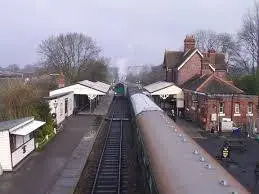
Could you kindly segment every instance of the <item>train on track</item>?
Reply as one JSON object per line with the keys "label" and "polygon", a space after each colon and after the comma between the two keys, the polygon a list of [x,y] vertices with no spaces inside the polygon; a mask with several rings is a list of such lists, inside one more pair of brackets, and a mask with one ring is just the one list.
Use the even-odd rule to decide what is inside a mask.
{"label": "train on track", "polygon": [[138,159],[141,165],[142,174],[145,180],[145,192],[153,194],[157,193],[164,194],[244,194],[251,193],[233,177],[213,158],[190,137],[173,122],[151,99],[142,93],[139,93],[138,88],[128,88],[128,97],[131,103],[131,107],[134,118],[135,129],[135,145],[137,145],[138,155]]}

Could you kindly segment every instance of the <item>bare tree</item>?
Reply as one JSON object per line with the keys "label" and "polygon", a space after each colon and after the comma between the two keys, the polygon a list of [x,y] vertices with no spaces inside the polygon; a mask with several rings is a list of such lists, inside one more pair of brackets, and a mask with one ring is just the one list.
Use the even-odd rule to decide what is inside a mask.
{"label": "bare tree", "polygon": [[90,37],[80,33],[69,33],[67,34],[61,34],[57,36],[52,36],[46,40],[42,41],[43,42],[39,45],[39,49],[38,51],[42,58],[42,63],[51,71],[59,72],[63,72],[65,76],[68,83],[73,83],[79,75],[81,71],[85,71],[89,62],[97,59],[100,53],[100,48],[96,46],[95,41]]}
{"label": "bare tree", "polygon": [[253,76],[254,74],[255,76],[256,70],[259,70],[259,4],[255,2],[253,9],[249,9],[243,18],[242,28],[238,34],[239,41],[241,48],[241,54],[244,55],[244,62],[251,68]]}
{"label": "bare tree", "polygon": [[86,64],[86,65],[78,74],[75,80],[78,81],[80,81],[86,79],[93,81],[107,81],[108,75],[108,70],[109,60],[105,58],[98,58],[100,59],[93,60],[89,60]]}
{"label": "bare tree", "polygon": [[217,42],[217,35],[214,31],[208,30],[198,30],[198,31],[194,33],[195,40],[196,42],[196,46],[200,51],[205,52],[206,52],[211,49],[217,50],[218,45]]}
{"label": "bare tree", "polygon": [[3,119],[14,119],[33,115],[33,108],[32,108],[35,103],[35,102],[39,101],[40,97],[40,91],[37,87],[30,85],[26,85],[22,83],[16,82],[12,82],[7,85],[9,86],[5,88],[5,92],[1,93],[1,97],[2,109],[0,115],[0,120]]}
{"label": "bare tree", "polygon": [[233,59],[234,54],[237,48],[236,47],[236,42],[234,38],[231,34],[225,33],[217,33],[213,31],[209,30],[200,30],[196,32],[195,31],[194,35],[196,42],[196,47],[203,52],[207,52],[208,50],[212,49],[220,53],[222,53],[226,55],[226,63],[229,64],[230,64]]}
{"label": "bare tree", "polygon": [[225,61],[228,69],[231,74],[244,74],[250,73],[251,65],[251,61],[247,60],[249,59],[249,54],[246,50],[243,43],[235,36],[228,33],[217,33],[213,31],[207,30],[200,30],[195,33],[194,34],[197,48],[203,52],[207,52],[208,50],[213,49],[219,53],[223,53],[225,56]]}

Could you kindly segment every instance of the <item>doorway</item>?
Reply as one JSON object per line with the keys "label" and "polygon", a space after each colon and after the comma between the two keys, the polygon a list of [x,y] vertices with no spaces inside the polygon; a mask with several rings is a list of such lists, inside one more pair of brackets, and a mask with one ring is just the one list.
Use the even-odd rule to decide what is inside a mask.
{"label": "doorway", "polygon": [[65,101],[65,115],[68,116],[68,98],[66,98]]}

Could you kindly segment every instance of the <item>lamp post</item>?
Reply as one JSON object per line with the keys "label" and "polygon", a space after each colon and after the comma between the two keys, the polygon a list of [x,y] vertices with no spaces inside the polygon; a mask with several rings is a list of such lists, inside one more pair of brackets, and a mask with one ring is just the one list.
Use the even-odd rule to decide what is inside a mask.
{"label": "lamp post", "polygon": [[57,101],[58,100],[55,100],[53,106],[54,104],[55,112],[56,114],[56,109],[58,104]]}

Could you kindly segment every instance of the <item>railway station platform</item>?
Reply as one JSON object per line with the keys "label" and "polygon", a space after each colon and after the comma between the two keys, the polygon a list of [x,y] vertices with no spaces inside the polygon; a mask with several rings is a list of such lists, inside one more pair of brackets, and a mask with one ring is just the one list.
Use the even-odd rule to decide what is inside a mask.
{"label": "railway station platform", "polygon": [[84,167],[90,153],[96,137],[96,135],[100,129],[104,124],[104,119],[102,119],[101,123],[93,133],[91,130],[85,133],[80,142],[73,152],[72,155],[64,168],[60,174],[58,179],[54,184],[50,191],[46,194],[58,194],[73,193],[74,190],[79,180]]}
{"label": "railway station platform", "polygon": [[113,99],[114,94],[113,92],[111,93],[106,94],[108,95],[103,96],[100,102],[93,111],[94,112],[88,111],[82,111],[76,114],[81,115],[90,115],[103,116],[107,114],[108,112],[109,107]]}
{"label": "railway station platform", "polygon": [[[39,152],[33,152],[26,160],[21,168],[14,172],[8,172],[0,176],[0,193],[7,194],[46,194],[50,193],[52,186],[57,183],[57,184],[65,186],[75,179],[78,172],[76,168],[80,168],[80,161],[86,152],[91,149],[91,141],[93,141],[93,136],[97,130],[97,121],[99,126],[101,121],[100,118],[96,119],[98,117],[89,115],[90,116],[71,116],[66,122],[61,132],[57,135]],[[81,140],[81,146],[77,146]],[[65,178],[59,181],[61,177]],[[70,192],[62,192],[66,194]]]}

